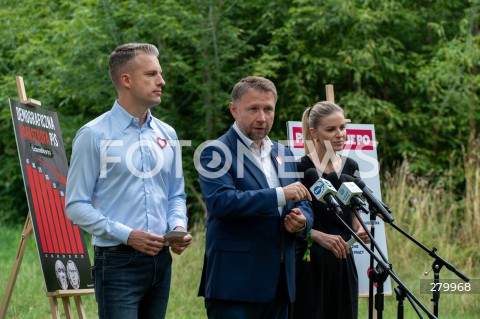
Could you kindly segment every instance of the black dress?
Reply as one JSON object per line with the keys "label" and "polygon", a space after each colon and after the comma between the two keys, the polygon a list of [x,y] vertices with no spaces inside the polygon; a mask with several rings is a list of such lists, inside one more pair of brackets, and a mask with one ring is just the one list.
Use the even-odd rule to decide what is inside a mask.
{"label": "black dress", "polygon": [[[358,278],[352,252],[348,254],[346,259],[337,259],[333,253],[314,242],[310,249],[310,262],[302,261],[307,247],[307,241],[299,239],[297,243],[296,256],[296,301],[293,308],[293,319],[356,319],[358,315]],[[314,216],[313,229],[330,234],[340,235],[346,241],[350,240],[351,235],[340,222],[332,211],[327,211],[327,206],[314,198],[312,203]],[[358,164],[350,158],[342,157],[342,174],[353,176],[358,169]],[[303,156],[297,166],[297,171],[304,172],[315,165],[308,156]],[[352,225],[352,211],[340,203],[344,212],[342,218],[351,228]]]}

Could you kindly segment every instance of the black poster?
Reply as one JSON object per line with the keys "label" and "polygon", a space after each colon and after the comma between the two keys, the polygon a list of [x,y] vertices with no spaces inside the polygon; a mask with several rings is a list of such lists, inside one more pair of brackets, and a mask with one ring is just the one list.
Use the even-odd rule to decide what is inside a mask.
{"label": "black poster", "polygon": [[65,215],[65,194],[68,166],[57,113],[29,106],[10,99],[10,106],[20,161],[33,228],[47,292],[54,292],[58,290],[72,290],[93,288],[90,272],[90,261],[83,234],[80,228],[72,223]]}

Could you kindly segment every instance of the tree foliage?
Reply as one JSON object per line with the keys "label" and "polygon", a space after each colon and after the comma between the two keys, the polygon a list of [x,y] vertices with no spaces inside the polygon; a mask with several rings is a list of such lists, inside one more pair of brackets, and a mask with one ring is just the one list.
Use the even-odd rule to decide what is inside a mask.
{"label": "tree foliage", "polygon": [[[0,174],[0,221],[18,221],[23,219],[27,209],[7,99],[17,97],[14,75],[24,76],[28,95],[43,102],[44,107],[58,111],[68,158],[74,133],[84,123],[110,108],[116,96],[108,76],[108,55],[118,45],[128,42],[151,42],[160,48],[160,59],[167,83],[162,105],[153,109],[154,114],[173,125],[181,139],[192,140],[192,147],[184,148],[184,161],[190,216],[202,216],[203,207],[192,159],[196,146],[223,133],[232,122],[228,109],[229,94],[234,84],[242,77],[253,74],[267,76],[276,83],[279,94],[276,122],[272,132],[274,138],[285,139],[285,120],[299,120],[303,109],[324,98],[324,84],[334,84],[337,102],[345,108],[347,116],[355,123],[374,123],[384,170],[406,157],[413,161],[412,167],[418,174],[439,173],[452,163],[452,154],[460,153],[472,132],[478,132],[480,116],[478,101],[479,80],[478,69],[479,54],[478,17],[479,1],[414,0],[285,0],[281,1],[211,0],[145,0],[21,1],[2,0],[0,8],[1,29],[0,58],[0,95],[3,101],[0,110],[0,142],[2,148]],[[461,173],[454,183],[462,184]]]}

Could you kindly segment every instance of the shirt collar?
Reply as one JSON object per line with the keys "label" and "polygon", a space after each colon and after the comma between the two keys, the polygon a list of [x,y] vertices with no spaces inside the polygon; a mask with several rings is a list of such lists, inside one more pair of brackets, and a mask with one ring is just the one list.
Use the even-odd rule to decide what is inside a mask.
{"label": "shirt collar", "polygon": [[[245,135],[246,134],[243,134],[236,123],[235,121],[232,127],[237,133],[243,142],[250,148],[254,145],[256,146],[256,145],[253,140],[252,140]],[[273,144],[271,140],[270,140],[268,136],[265,136],[265,137],[262,144],[263,148],[268,151],[272,148]]]}
{"label": "shirt collar", "polygon": [[[139,119],[129,114],[118,102],[118,100],[116,100],[113,106],[111,111],[115,118],[119,121],[121,126],[124,130],[128,128],[130,125],[134,125],[138,126],[139,120]],[[150,110],[148,110],[146,123],[148,127],[152,128],[151,123],[153,118]]]}

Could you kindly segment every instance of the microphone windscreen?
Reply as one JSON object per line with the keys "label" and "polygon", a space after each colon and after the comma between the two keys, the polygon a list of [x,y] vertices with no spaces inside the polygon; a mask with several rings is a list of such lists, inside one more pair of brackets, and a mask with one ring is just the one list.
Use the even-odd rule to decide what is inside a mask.
{"label": "microphone windscreen", "polygon": [[340,180],[343,184],[343,182],[355,182],[355,178],[349,175],[343,174],[340,176]]}
{"label": "microphone windscreen", "polygon": [[326,175],[325,179],[331,182],[331,183],[334,187],[334,188],[338,190],[340,187],[342,183],[342,182],[339,178],[337,173],[335,172],[333,172]]}
{"label": "microphone windscreen", "polygon": [[304,179],[305,185],[309,190],[315,182],[317,182],[320,177],[317,170],[314,168],[310,168],[306,170],[304,174]]}
{"label": "microphone windscreen", "polygon": [[366,184],[359,178],[355,178],[354,181],[355,185],[356,183],[358,187],[359,185],[359,188],[363,190],[366,186]]}

